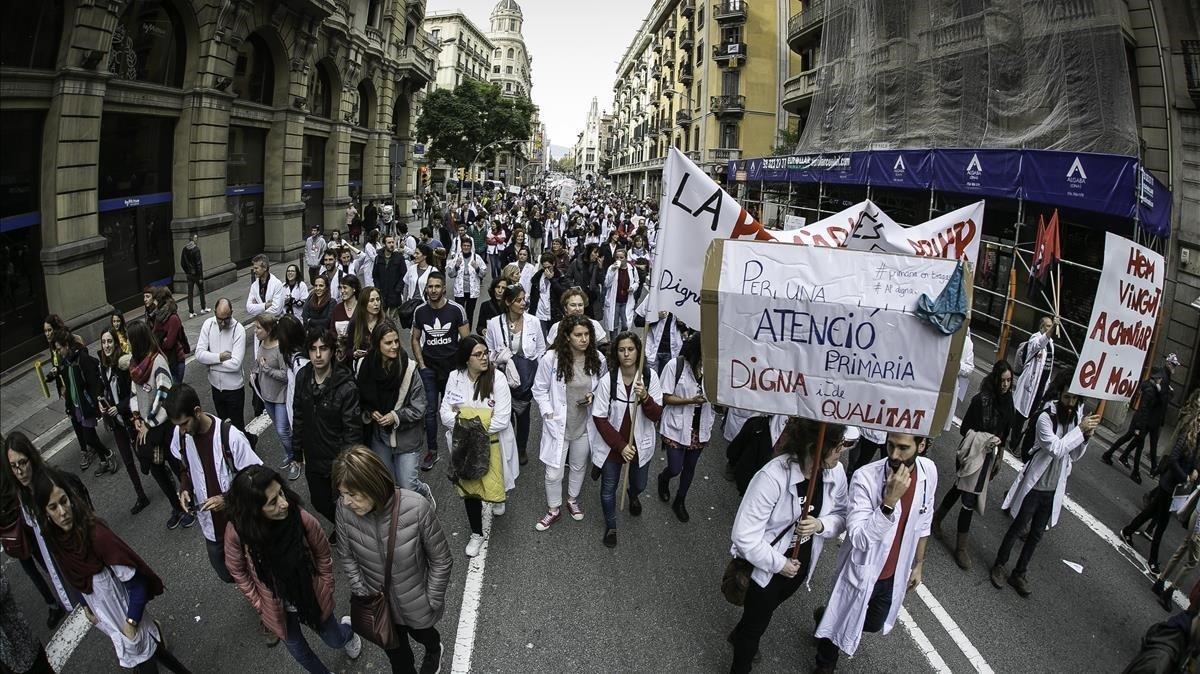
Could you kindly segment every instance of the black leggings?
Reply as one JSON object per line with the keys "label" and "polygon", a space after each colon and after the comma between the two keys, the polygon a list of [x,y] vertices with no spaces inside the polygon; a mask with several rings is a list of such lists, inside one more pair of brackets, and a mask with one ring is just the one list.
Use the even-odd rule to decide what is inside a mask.
{"label": "black leggings", "polygon": [[[968,533],[973,517],[973,510],[969,509],[964,505],[960,510],[957,522],[957,533]],[[956,487],[952,487],[949,492],[945,495],[943,502],[939,510],[947,510],[957,502],[964,493]]]}
{"label": "black leggings", "polygon": [[[55,594],[51,589],[47,581],[38,567],[44,567],[40,556],[40,552],[35,546],[34,553],[30,558],[20,560],[20,565],[43,599],[47,606],[52,608],[59,607],[60,603]],[[35,542],[31,541],[32,545],[36,546]]]}
{"label": "black leggings", "polygon": [[1136,531],[1147,522],[1153,521],[1153,531],[1151,548],[1148,563],[1154,566],[1158,561],[1160,547],[1164,533],[1170,521],[1170,507],[1172,495],[1160,488],[1154,488],[1149,506],[1139,513],[1121,532],[1126,533],[1131,533]]}
{"label": "black leggings", "polygon": [[482,535],[482,514],[483,504],[482,500],[476,497],[469,496],[464,498],[464,504],[470,528],[473,534]]}
{"label": "black leggings", "polygon": [[[885,624],[891,608],[895,576],[884,579],[877,580],[872,591],[862,629],[862,633],[872,633],[879,632]],[[818,665],[834,669],[839,658],[840,650],[837,645],[827,638],[818,639],[816,661]]]}
{"label": "black leggings", "polygon": [[803,583],[806,573],[799,573],[791,579],[779,574],[773,575],[765,588],[759,587],[757,583],[751,580],[746,593],[742,617],[730,635],[734,651],[731,673],[751,672],[753,658],[758,651],[761,638],[769,626],[775,611],[781,604],[790,598]]}
{"label": "black leggings", "polygon": [[332,487],[332,479],[330,475],[322,475],[306,469],[305,474],[309,489],[310,501],[313,508],[330,522],[336,524],[336,517],[335,500]]}
{"label": "black leggings", "polygon": [[123,422],[115,421],[110,427],[123,463],[139,501],[147,499],[136,465],[129,432]]}
{"label": "black leggings", "polygon": [[164,643],[158,642],[154,654],[151,659],[141,663],[131,670],[140,674],[157,674],[159,671],[159,664],[171,671],[177,674],[190,674],[190,670],[179,661],[166,647]]}
{"label": "black leggings", "polygon": [[395,629],[400,632],[399,642],[396,648],[384,651],[392,667],[392,673],[416,674],[417,670],[414,663],[414,657],[409,640],[410,636],[424,647],[427,653],[440,648],[440,635],[434,627],[418,629],[402,625],[395,625]]}

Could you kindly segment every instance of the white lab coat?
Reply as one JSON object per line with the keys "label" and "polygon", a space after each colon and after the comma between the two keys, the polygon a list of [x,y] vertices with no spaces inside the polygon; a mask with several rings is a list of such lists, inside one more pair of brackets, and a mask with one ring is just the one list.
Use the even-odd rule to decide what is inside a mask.
{"label": "white lab coat", "polygon": [[286,408],[290,427],[294,422],[294,399],[296,378],[299,371],[310,362],[308,358],[297,354],[293,357],[293,361],[289,366],[288,372]]}
{"label": "white lab coat", "polygon": [[[541,332],[540,324],[536,318],[526,313],[523,321],[521,347],[521,353],[517,355],[536,360],[541,358],[546,351],[546,344]],[[487,322],[485,332],[485,341],[493,361],[498,363],[497,356],[509,348],[509,331],[507,315],[502,314],[492,318]]]}
{"label": "white lab coat", "polygon": [[[619,431],[627,410],[632,407],[632,429],[631,435],[638,454],[638,466],[644,466],[650,462],[655,452],[657,436],[657,426],[647,418],[642,406],[625,400],[625,387],[629,384],[617,365],[618,396],[612,396],[610,389],[611,374],[601,378],[596,389],[592,407],[592,416],[607,419],[612,426]],[[603,467],[611,448],[597,432],[598,442],[591,445],[593,464],[599,468]],[[652,368],[649,370],[650,380],[646,385],[648,396],[661,407],[663,403],[661,386],[657,375]]]}
{"label": "white lab coat", "polygon": [[[562,449],[566,441],[566,406],[578,404],[575,400],[567,401],[567,383],[558,378],[557,351],[548,351],[539,361],[538,371],[532,389],[532,395],[537,404],[543,420],[539,455],[540,460],[548,467],[556,469],[561,468],[564,455]],[[600,354],[600,370],[598,374],[591,376],[590,388],[594,395],[600,379],[607,376],[604,357]],[[586,425],[590,446],[594,447],[603,441],[599,436],[589,415]]]}
{"label": "white lab coat", "polygon": [[[1035,452],[1032,457],[1023,467],[1006,494],[1002,506],[1014,519],[1019,512],[1024,499],[1037,483],[1054,457],[1063,457],[1064,464],[1056,485],[1050,527],[1057,524],[1062,506],[1066,483],[1074,462],[1081,459],[1086,450],[1087,441],[1078,425],[1083,413],[1083,404],[1076,409],[1074,422],[1055,428],[1050,416],[1039,414],[1037,418]],[[1052,401],[1046,405],[1052,415],[1056,415],[1058,402]]]}
{"label": "white lab coat", "polygon": [[[837,568],[828,605],[815,634],[816,638],[828,638],[848,655],[853,655],[860,643],[868,604],[878,577],[885,564],[902,515],[903,501],[898,502],[891,518],[881,512],[888,460],[880,459],[854,472],[850,483],[846,538],[838,553]],[[908,582],[919,541],[930,534],[937,489],[937,473],[934,461],[919,456],[916,461],[917,479],[911,513],[906,524],[895,572],[890,610],[880,634],[887,634],[893,628],[907,592]]]}
{"label": "white lab coat", "polygon": [[451,278],[453,297],[477,298],[480,296],[482,279],[487,271],[487,266],[480,255],[472,252],[470,261],[465,260],[461,255],[455,254],[446,264],[446,275]]}
{"label": "white lab coat", "polygon": [[1047,333],[1036,332],[1027,340],[1026,353],[1026,361],[1013,392],[1013,403],[1018,413],[1027,419],[1037,398],[1043,391],[1038,388],[1045,366],[1048,357],[1051,371],[1053,370],[1054,354],[1054,346],[1052,337]]}
{"label": "white lab coat", "polygon": [[680,354],[683,343],[683,336],[679,327],[679,323],[672,313],[668,312],[665,318],[660,319],[656,317],[646,316],[646,308],[649,297],[648,292],[638,307],[637,312],[647,317],[648,330],[645,341],[647,362],[656,370],[661,369],[658,360],[658,348],[662,340],[664,332],[669,330],[670,357],[674,358]]}
{"label": "white lab coat", "polygon": [[408,294],[406,300],[415,298],[425,301],[424,291],[430,274],[437,269],[432,264],[428,265],[424,271],[419,271],[416,264],[408,264],[406,274],[404,281],[405,290]]}
{"label": "white lab coat", "polygon": [[362,287],[374,286],[373,277],[373,270],[375,259],[377,255],[377,247],[371,243],[367,243],[361,253],[352,261],[351,268],[354,274],[359,278]]}
{"label": "white lab coat", "polygon": [[[735,516],[731,537],[731,555],[745,559],[755,566],[750,578],[760,587],[765,588],[773,576],[783,569],[788,559],[785,554],[791,546],[792,535],[784,535],[772,547],[771,542],[786,528],[792,528],[801,515],[806,494],[799,491],[798,483],[805,479],[805,470],[788,455],[780,455],[773,458],[758,471],[749,483]],[[805,579],[806,584],[811,578],[826,540],[834,539],[845,529],[847,480],[844,467],[840,463],[833,468],[823,469],[821,511],[814,514],[824,525],[824,529],[813,537],[810,561]]]}
{"label": "white lab coat", "polygon": [[[691,445],[692,418],[696,405],[666,405],[663,412],[661,433],[664,437],[686,447]],[[683,371],[676,382],[676,364],[682,362],[676,358],[667,363],[660,375],[664,394],[670,394],[683,398],[691,398],[701,393],[701,388],[685,360],[682,365]],[[710,438],[715,416],[711,403],[706,401],[700,405],[701,412],[699,432],[699,442],[707,443]]]}
{"label": "white lab coat", "polygon": [[289,297],[293,300],[292,311],[293,315],[298,319],[302,317],[304,305],[309,295],[309,289],[305,281],[299,281],[295,287],[290,287],[286,284],[283,285],[282,297],[285,305]]}
{"label": "white lab coat", "polygon": [[969,388],[969,379],[975,368],[973,342],[969,328],[964,340],[963,350],[960,359],[958,374],[955,385],[953,406],[950,415],[948,413],[943,431],[949,431],[952,425],[957,404],[963,400]]}
{"label": "white lab coat", "polygon": [[767,416],[763,413],[734,407],[729,407],[726,412],[723,434],[727,442],[732,442],[741,431],[747,421],[758,416]]}
{"label": "white lab coat", "polygon": [[527,262],[521,269],[518,282],[526,292],[527,297],[531,294],[532,286],[532,276],[539,270],[538,266]]}
{"label": "white lab coat", "polygon": [[458,414],[451,408],[456,403],[466,407],[489,407],[492,412],[491,421],[487,430],[489,434],[498,434],[501,448],[505,491],[512,490],[519,475],[520,466],[515,435],[512,425],[511,393],[502,376],[496,373],[491,397],[481,401],[475,397],[475,384],[471,382],[465,370],[454,370],[449,375],[439,411],[441,423],[446,428],[445,435],[448,448],[453,446],[453,431]]}
{"label": "white lab coat", "polygon": [[[228,492],[234,475],[237,471],[250,465],[261,465],[262,461],[251,447],[245,435],[237,428],[231,424],[229,430],[230,454],[235,465],[230,467],[226,463],[222,443],[222,430],[220,426],[228,423],[208,413],[209,419],[214,426],[213,431],[212,453],[217,479],[222,494]],[[177,429],[171,436],[170,452],[191,472],[192,489],[191,498],[193,504],[200,505],[211,496],[217,496],[207,492],[207,486],[200,457],[193,437]],[[203,534],[208,541],[219,542],[216,537],[211,513],[207,511],[198,511],[197,516]],[[184,448],[180,447],[180,435],[184,436]],[[182,450],[187,452],[187,460],[183,460]]]}
{"label": "white lab coat", "polygon": [[[604,287],[605,291],[604,300],[604,328],[611,332],[616,324],[615,316],[618,278],[618,267],[610,266],[605,275]],[[626,325],[632,328],[635,311],[637,303],[635,297],[640,285],[639,273],[632,265],[627,265],[626,269],[629,279],[628,293],[624,311]]]}
{"label": "white lab coat", "polygon": [[249,291],[246,302],[246,311],[251,318],[265,312],[267,303],[271,305],[270,312],[278,317],[284,313],[284,284],[272,273],[268,280],[266,296],[261,298],[259,291],[259,280],[252,277]]}

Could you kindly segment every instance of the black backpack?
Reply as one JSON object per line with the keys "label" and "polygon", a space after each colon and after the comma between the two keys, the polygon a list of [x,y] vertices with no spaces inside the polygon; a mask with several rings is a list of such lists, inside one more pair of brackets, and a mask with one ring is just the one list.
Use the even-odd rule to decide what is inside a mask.
{"label": "black backpack", "polygon": [[[609,377],[610,383],[609,392],[610,402],[614,395],[617,385],[618,372],[620,368],[619,365],[609,369]],[[642,374],[642,378],[648,394],[650,381],[650,368],[648,364],[643,361]]]}
{"label": "black backpack", "polygon": [[1049,413],[1049,406],[1044,406],[1041,411],[1028,420],[1023,431],[1020,442],[1020,455],[1023,461],[1028,462],[1037,452],[1036,444],[1037,436],[1037,429],[1036,431],[1038,417],[1043,414],[1047,414],[1051,420],[1054,432],[1057,433],[1057,416]]}

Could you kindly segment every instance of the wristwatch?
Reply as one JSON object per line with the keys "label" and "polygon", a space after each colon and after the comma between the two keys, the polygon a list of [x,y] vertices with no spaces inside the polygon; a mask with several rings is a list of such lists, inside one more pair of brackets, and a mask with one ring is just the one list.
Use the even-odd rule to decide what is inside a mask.
{"label": "wristwatch", "polygon": [[127,618],[126,621],[127,624],[135,628],[137,628],[139,623],[131,618]]}
{"label": "wristwatch", "polygon": [[891,516],[894,512],[894,507],[885,504],[881,504],[880,511],[886,516]]}

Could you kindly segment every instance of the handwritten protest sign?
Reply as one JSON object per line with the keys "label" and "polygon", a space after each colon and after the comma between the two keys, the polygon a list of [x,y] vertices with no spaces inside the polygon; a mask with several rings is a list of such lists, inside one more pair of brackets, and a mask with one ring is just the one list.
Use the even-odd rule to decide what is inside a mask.
{"label": "handwritten protest sign", "polygon": [[1103,268],[1084,342],[1069,392],[1089,397],[1113,400],[1130,400],[1136,391],[1161,307],[1166,269],[1164,259],[1160,254],[1115,234],[1107,233]]}
{"label": "handwritten protest sign", "polygon": [[949,414],[965,328],[948,337],[915,314],[920,295],[938,296],[958,264],[948,259],[767,242],[725,240],[712,243],[704,269],[703,318],[704,359],[706,391],[709,399],[728,406],[877,429],[929,436],[941,431]]}
{"label": "handwritten protest sign", "polygon": [[985,201],[980,201],[912,227],[905,227],[896,222],[868,199],[824,219],[798,229],[787,229],[775,235],[777,240],[816,246],[837,246],[879,252],[892,252],[924,256],[955,258],[965,255],[974,269],[978,256]]}
{"label": "handwritten protest sign", "polygon": [[694,328],[700,326],[700,293],[704,258],[711,241],[741,237],[771,241],[772,236],[727,193],[684,155],[675,148],[671,148],[663,172],[663,197],[660,209],[660,223],[647,313],[654,316],[660,310],[672,311],[678,320]]}

